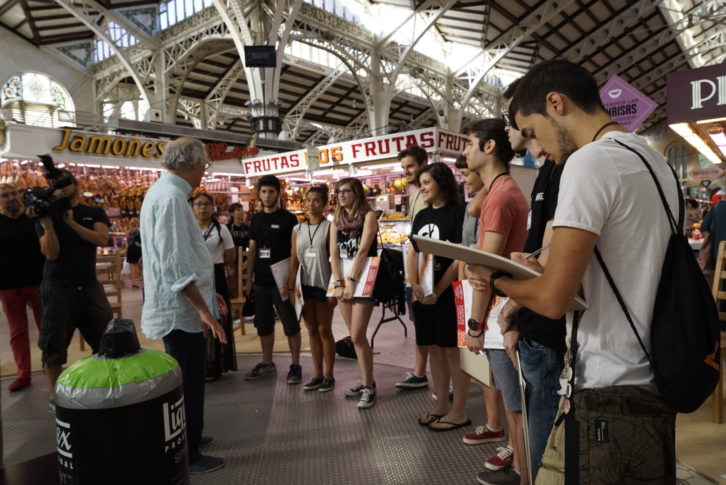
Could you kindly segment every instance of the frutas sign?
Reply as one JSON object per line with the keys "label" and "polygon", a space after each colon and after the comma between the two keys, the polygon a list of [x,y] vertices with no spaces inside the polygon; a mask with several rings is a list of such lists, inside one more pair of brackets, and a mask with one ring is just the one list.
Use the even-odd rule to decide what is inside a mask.
{"label": "frutas sign", "polygon": [[145,159],[154,158],[159,159],[164,153],[167,141],[143,140],[132,138],[75,132],[70,128],[63,128],[62,133],[62,141],[51,149],[58,152],[67,151],[95,155],[100,155],[130,158],[141,158]]}
{"label": "frutas sign", "polygon": [[[320,169],[338,165],[355,164],[377,160],[395,158],[397,154],[408,146],[417,145],[429,152],[451,155],[459,155],[464,149],[467,138],[461,135],[444,131],[434,127],[363,139],[331,144],[318,147],[319,163]],[[308,153],[305,149],[295,151],[241,160],[246,176],[258,176],[268,174],[280,174],[305,170],[307,166]]]}
{"label": "frutas sign", "polygon": [[726,62],[718,65],[691,70],[680,71],[669,74],[667,78],[667,114],[669,123],[697,121],[726,117]]}

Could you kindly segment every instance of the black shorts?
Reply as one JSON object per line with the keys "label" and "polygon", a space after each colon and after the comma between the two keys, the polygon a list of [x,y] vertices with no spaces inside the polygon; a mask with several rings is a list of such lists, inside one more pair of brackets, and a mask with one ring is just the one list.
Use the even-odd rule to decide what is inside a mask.
{"label": "black shorts", "polygon": [[42,281],[40,288],[42,319],[38,345],[42,351],[42,362],[48,366],[58,366],[67,363],[67,348],[77,327],[85,341],[89,343],[94,353],[98,352],[101,337],[113,315],[103,288],[97,281],[51,280]]}
{"label": "black shorts", "polygon": [[305,301],[315,301],[324,303],[327,302],[326,291],[327,290],[317,287],[305,285],[302,285],[302,296]]}
{"label": "black shorts", "polygon": [[294,307],[288,300],[282,301],[276,286],[264,286],[254,285],[253,289],[254,293],[255,311],[254,324],[257,330],[259,336],[266,336],[272,334],[274,330],[275,316],[275,309],[283,325],[284,332],[287,337],[297,335],[300,331],[300,325]]}
{"label": "black shorts", "polygon": [[432,305],[425,305],[415,301],[412,305],[413,313],[415,317],[414,324],[416,335],[416,345],[437,345],[441,347],[457,347],[457,326],[456,311],[453,292],[450,286],[439,298],[436,304]]}

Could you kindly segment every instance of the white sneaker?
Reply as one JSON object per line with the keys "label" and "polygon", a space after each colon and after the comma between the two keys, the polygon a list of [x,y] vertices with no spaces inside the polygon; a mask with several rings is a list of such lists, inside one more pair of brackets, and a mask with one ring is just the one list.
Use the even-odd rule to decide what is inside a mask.
{"label": "white sneaker", "polygon": [[372,388],[365,387],[361,390],[360,399],[357,405],[359,409],[365,409],[373,407],[375,403],[376,392]]}

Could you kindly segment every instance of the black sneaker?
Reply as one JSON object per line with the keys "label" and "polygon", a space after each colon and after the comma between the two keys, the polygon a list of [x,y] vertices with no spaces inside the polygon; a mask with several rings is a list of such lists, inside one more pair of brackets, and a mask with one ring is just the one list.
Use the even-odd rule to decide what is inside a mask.
{"label": "black sneaker", "polygon": [[359,398],[364,387],[361,383],[360,385],[356,386],[353,387],[346,390],[345,393],[346,398],[355,399],[355,398]]}
{"label": "black sneaker", "polygon": [[477,480],[480,485],[519,485],[520,481],[520,475],[511,469],[494,471],[488,470],[481,472],[477,475]]}
{"label": "black sneaker", "polygon": [[401,381],[395,384],[395,387],[403,389],[414,389],[423,388],[428,386],[428,380],[426,376],[417,376],[411,372],[407,372],[406,377]]}
{"label": "black sneaker", "polygon": [[303,386],[304,391],[311,391],[318,390],[323,380],[322,378],[313,378],[307,383]]}
{"label": "black sneaker", "polygon": [[333,378],[323,378],[318,388],[319,393],[320,392],[329,392],[333,390],[335,385],[335,379]]}
{"label": "black sneaker", "polygon": [[301,365],[291,364],[287,377],[287,383],[292,385],[293,384],[300,384],[302,380],[302,370]]}
{"label": "black sneaker", "polygon": [[255,380],[272,375],[276,374],[276,367],[274,363],[264,363],[260,362],[251,370],[245,374],[245,380]]}
{"label": "black sneaker", "polygon": [[220,469],[224,467],[224,460],[223,458],[204,455],[199,455],[197,459],[189,464],[189,473],[194,474],[198,474],[211,472]]}

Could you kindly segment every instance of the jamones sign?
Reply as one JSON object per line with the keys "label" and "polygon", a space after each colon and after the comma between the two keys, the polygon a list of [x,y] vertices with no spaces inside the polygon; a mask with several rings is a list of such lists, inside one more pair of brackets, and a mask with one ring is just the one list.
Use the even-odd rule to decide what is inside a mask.
{"label": "jamones sign", "polygon": [[[458,134],[447,132],[434,127],[418,130],[338,143],[318,147],[320,169],[343,164],[355,164],[377,160],[395,158],[397,154],[408,146],[417,145],[429,152],[456,156],[463,151],[467,138]],[[258,176],[268,174],[279,174],[300,171],[307,169],[308,152],[304,149],[295,151],[241,160],[246,176]]]}

